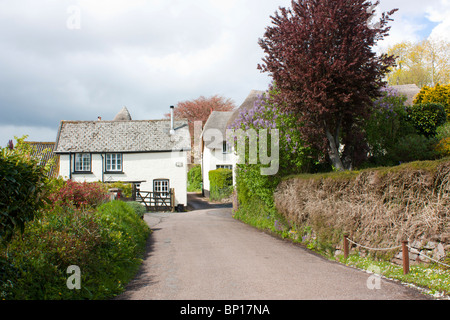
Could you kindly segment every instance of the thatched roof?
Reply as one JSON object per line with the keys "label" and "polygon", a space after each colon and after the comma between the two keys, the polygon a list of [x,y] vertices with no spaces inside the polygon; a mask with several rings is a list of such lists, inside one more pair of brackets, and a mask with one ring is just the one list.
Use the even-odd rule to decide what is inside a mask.
{"label": "thatched roof", "polygon": [[404,85],[397,85],[391,86],[395,89],[402,95],[406,96],[407,100],[406,100],[405,104],[409,106],[413,105],[413,101],[415,97],[420,91],[421,89],[415,84],[408,84]]}
{"label": "thatched roof", "polygon": [[[226,137],[227,124],[230,118],[234,113],[233,111],[229,112],[213,111],[209,117],[204,127],[202,134],[202,139],[206,142],[215,142],[215,146],[219,142],[215,140],[215,138],[219,131],[222,135],[222,142]],[[207,148],[213,149],[215,147],[211,144],[206,144]]]}
{"label": "thatched roof", "polygon": [[252,90],[245,100],[239,108],[235,110],[233,114],[228,121],[227,126],[227,128],[234,123],[239,116],[242,112],[247,111],[254,107],[255,102],[266,92],[264,91],[256,90]]}
{"label": "thatched roof", "polygon": [[127,108],[125,107],[123,107],[121,111],[117,114],[113,120],[114,121],[131,121],[132,119],[130,114]]}

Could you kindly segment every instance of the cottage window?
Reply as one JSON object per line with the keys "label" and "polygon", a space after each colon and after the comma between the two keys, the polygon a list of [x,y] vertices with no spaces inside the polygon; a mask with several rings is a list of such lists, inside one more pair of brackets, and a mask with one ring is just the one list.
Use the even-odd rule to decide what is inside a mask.
{"label": "cottage window", "polygon": [[224,154],[228,154],[231,153],[231,148],[227,142],[225,141],[223,141],[222,149],[222,153]]}
{"label": "cottage window", "polygon": [[232,170],[233,168],[233,166],[231,165],[216,165],[216,169],[227,169]]}
{"label": "cottage window", "polygon": [[91,170],[91,156],[90,154],[82,153],[77,153],[75,156],[75,171],[78,172],[90,172]]}
{"label": "cottage window", "polygon": [[169,190],[169,180],[163,179],[159,180],[154,180],[153,185],[153,191],[157,193],[161,193],[158,195],[164,196],[168,196]]}
{"label": "cottage window", "polygon": [[122,154],[106,154],[106,171],[109,172],[121,172],[122,170]]}

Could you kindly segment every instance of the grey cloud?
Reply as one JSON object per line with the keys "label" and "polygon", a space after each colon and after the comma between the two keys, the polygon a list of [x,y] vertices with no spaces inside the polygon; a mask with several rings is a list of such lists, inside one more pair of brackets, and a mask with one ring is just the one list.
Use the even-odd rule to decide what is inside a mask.
{"label": "grey cloud", "polygon": [[[154,6],[150,0],[107,18],[98,17],[76,0],[32,0],[0,1],[0,127],[5,125],[56,128],[60,120],[90,120],[100,115],[105,119],[111,119],[124,106],[128,106],[133,118],[148,119],[163,117],[169,106],[181,101],[217,94],[233,99],[238,106],[252,89],[265,90],[270,81],[266,74],[261,74],[256,68],[264,54],[256,42],[263,36],[266,26],[270,24],[270,18],[279,6],[289,6],[291,1],[256,0],[236,1],[234,6],[223,12],[212,0],[157,1],[160,5]],[[407,12],[412,15],[424,8],[419,1],[382,1],[383,10],[408,6]],[[69,30],[66,25],[69,15],[66,8],[77,4],[81,10],[81,30]],[[189,65],[192,61],[198,63],[198,56],[215,47],[225,50],[223,54],[213,50],[211,54],[218,53],[208,61],[204,61],[194,69],[183,72],[172,64]],[[145,59],[161,59],[161,64],[147,64]],[[174,60],[163,60],[172,55]],[[430,4],[438,2],[431,0]]]}

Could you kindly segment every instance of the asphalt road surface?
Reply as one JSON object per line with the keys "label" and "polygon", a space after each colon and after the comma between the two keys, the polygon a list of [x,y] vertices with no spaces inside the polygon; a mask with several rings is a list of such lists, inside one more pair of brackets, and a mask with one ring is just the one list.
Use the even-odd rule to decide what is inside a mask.
{"label": "asphalt road surface", "polygon": [[428,299],[416,290],[392,281],[380,278],[368,273],[327,260],[299,246],[267,234],[232,218],[230,206],[222,205],[216,206],[207,203],[189,193],[189,204],[193,211],[182,213],[157,213],[147,214],[145,219],[153,231],[149,241],[146,255],[140,271],[137,276],[128,286],[126,291],[116,299],[123,300],[332,300],[395,300]]}

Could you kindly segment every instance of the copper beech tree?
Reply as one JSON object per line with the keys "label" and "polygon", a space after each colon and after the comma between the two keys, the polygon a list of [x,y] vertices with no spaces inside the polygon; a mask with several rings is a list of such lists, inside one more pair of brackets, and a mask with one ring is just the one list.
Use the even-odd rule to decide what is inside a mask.
{"label": "copper beech tree", "polygon": [[[199,151],[194,149],[199,147],[194,144],[198,137],[193,136],[200,133],[194,130],[194,125],[196,121],[202,122],[202,127],[204,126],[210,115],[214,111],[232,111],[236,107],[234,102],[230,99],[219,95],[213,95],[215,96],[207,97],[201,96],[196,99],[179,102],[174,109],[174,118],[180,118],[187,119],[188,121],[191,138],[191,145],[194,151],[193,158],[192,160],[199,156]],[[165,115],[168,119],[170,117],[170,113]]]}
{"label": "copper beech tree", "polygon": [[[174,110],[174,116],[177,118],[183,118],[188,119],[189,123],[190,124],[196,121],[202,121],[204,125],[210,115],[212,111],[231,111],[235,108],[235,104],[232,100],[219,95],[215,95],[209,98],[202,96],[193,100],[183,101],[178,103]],[[169,117],[170,113],[165,116]]]}
{"label": "copper beech tree", "polygon": [[385,54],[377,55],[373,50],[374,45],[388,35],[390,27],[387,26],[391,16],[397,9],[382,14],[378,22],[372,24],[375,8],[380,3],[361,0],[294,0],[291,4],[292,8],[280,8],[272,17],[272,25],[266,28],[266,32],[259,42],[266,55],[258,68],[272,77],[280,92],[278,96],[283,107],[297,115],[299,123],[298,127],[308,144],[324,152],[337,170],[349,169],[356,163],[363,160],[368,151],[361,125],[370,114],[374,99],[380,96],[379,89],[386,85],[383,77],[394,63],[394,57]]}
{"label": "copper beech tree", "polygon": [[[194,123],[197,121],[201,121],[203,126],[205,124],[209,117],[212,111],[232,111],[236,107],[234,103],[231,99],[219,95],[215,95],[209,98],[202,96],[196,99],[179,102],[174,109],[174,118],[181,118],[188,120],[191,137],[193,137],[194,131]],[[165,117],[170,117],[170,114],[166,114]]]}

